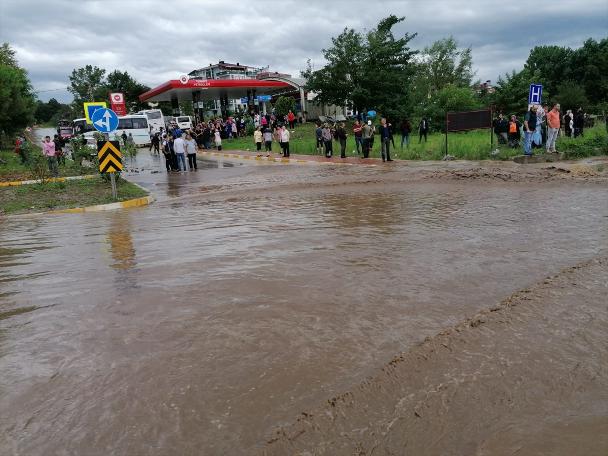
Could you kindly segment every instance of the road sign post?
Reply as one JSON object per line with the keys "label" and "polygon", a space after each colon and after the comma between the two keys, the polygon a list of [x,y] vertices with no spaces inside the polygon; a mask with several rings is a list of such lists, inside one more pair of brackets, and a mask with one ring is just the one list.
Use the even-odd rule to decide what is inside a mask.
{"label": "road sign post", "polygon": [[542,102],[542,90],[543,86],[540,84],[531,84],[529,90],[529,95],[528,104],[540,105]]}
{"label": "road sign post", "polygon": [[122,116],[127,115],[127,113],[124,95],[123,93],[111,93],[110,96],[111,104],[111,108],[117,115]]}
{"label": "road sign post", "polygon": [[110,175],[111,186],[113,199],[116,200],[117,198],[117,189],[116,184],[115,175],[116,174],[112,173]]}
{"label": "road sign post", "polygon": [[100,173],[110,173],[110,178],[112,189],[112,194],[114,199],[117,199],[117,194],[115,173],[122,170],[122,154],[120,151],[120,146],[119,141],[107,141],[99,141],[97,142],[99,169]]}
{"label": "road sign post", "polygon": [[102,108],[106,108],[106,102],[86,102],[83,104],[86,123],[88,124],[92,124],[92,117],[95,111]]}
{"label": "road sign post", "polygon": [[122,155],[120,151],[119,141],[109,141],[109,135],[118,128],[118,117],[114,111],[105,107],[96,109],[92,114],[91,119],[93,125],[95,129],[104,134],[105,141],[98,142],[98,153],[99,169],[101,173],[110,173],[110,178],[113,198],[117,200],[117,193],[115,172],[122,170]]}
{"label": "road sign post", "polygon": [[110,109],[104,108],[99,108],[93,112],[91,119],[93,124],[94,128],[100,132],[105,134],[109,134],[116,130],[119,122],[118,117],[115,112]]}

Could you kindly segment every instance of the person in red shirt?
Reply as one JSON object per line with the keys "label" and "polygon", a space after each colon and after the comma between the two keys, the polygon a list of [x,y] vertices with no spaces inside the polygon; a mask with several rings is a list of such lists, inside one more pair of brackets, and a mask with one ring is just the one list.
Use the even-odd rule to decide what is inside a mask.
{"label": "person in red shirt", "polygon": [[560,129],[560,105],[556,104],[546,115],[547,127],[547,132],[546,153],[556,153],[555,143]]}
{"label": "person in red shirt", "polygon": [[21,137],[17,136],[15,140],[15,153],[20,156],[21,162],[21,164],[25,164],[26,162],[25,152],[22,148],[23,141]]}
{"label": "person in red shirt", "polygon": [[289,123],[290,128],[292,131],[295,127],[295,120],[296,118],[293,112],[290,110],[287,116],[287,119]]}

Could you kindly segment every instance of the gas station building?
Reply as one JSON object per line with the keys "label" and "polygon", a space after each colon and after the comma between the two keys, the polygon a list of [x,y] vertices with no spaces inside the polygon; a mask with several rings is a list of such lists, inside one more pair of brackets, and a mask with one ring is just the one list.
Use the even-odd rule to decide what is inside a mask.
{"label": "gas station building", "polygon": [[293,78],[287,74],[269,72],[267,68],[259,68],[236,64],[227,63],[221,61],[217,64],[196,70],[175,80],[170,80],[144,93],[139,96],[141,102],[171,102],[174,112],[179,111],[179,101],[192,101],[196,113],[203,118],[203,101],[213,101],[215,115],[225,115],[228,110],[236,111],[239,107],[246,111],[267,112],[267,103],[281,96],[292,96],[296,101],[297,111],[304,115],[308,112],[307,105],[307,94],[304,88],[305,79]]}

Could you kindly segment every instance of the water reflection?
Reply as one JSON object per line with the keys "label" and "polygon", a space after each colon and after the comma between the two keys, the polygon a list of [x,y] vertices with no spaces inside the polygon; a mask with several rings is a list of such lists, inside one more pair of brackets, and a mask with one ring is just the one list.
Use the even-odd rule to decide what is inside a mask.
{"label": "water reflection", "polygon": [[107,239],[111,256],[114,262],[110,266],[115,269],[121,271],[125,271],[136,267],[136,254],[131,233],[131,223],[129,210],[124,212],[117,212],[113,215],[111,223],[108,230]]}
{"label": "water reflection", "polygon": [[183,187],[183,182],[179,180],[179,176],[170,174],[168,174],[167,183],[167,196],[174,198],[180,196],[180,191]]}

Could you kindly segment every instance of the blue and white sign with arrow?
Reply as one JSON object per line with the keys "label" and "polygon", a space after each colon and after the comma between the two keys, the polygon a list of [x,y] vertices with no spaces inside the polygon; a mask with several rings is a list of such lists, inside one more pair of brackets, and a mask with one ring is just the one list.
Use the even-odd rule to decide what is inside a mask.
{"label": "blue and white sign with arrow", "polygon": [[110,109],[104,108],[100,108],[95,110],[91,118],[94,128],[100,132],[107,134],[111,133],[117,129],[119,121],[117,116],[115,112]]}

